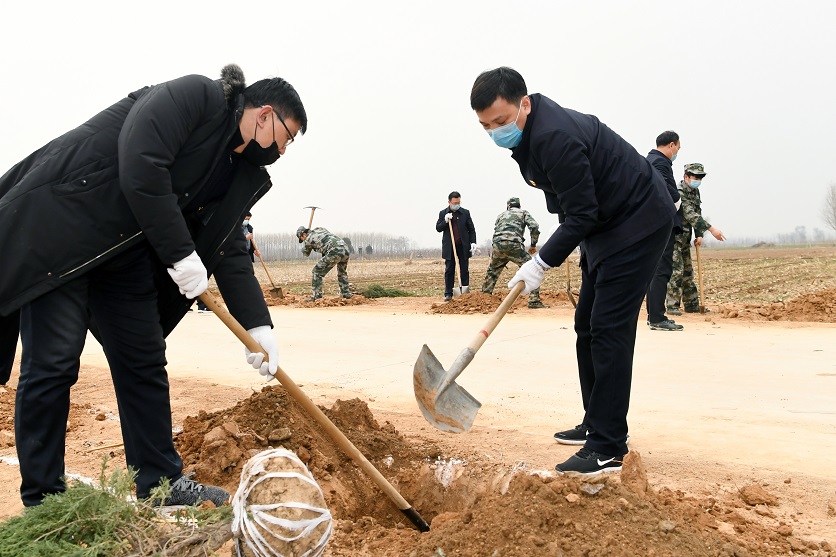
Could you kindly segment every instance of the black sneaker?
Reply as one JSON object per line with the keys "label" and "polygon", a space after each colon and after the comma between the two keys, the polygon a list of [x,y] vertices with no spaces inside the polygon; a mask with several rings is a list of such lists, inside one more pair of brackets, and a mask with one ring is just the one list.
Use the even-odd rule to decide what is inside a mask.
{"label": "black sneaker", "polygon": [[537,301],[529,302],[528,304],[528,308],[533,309],[540,309],[547,308],[550,307],[542,302],[542,301],[538,300]]}
{"label": "black sneaker", "polygon": [[221,506],[230,499],[230,494],[222,488],[200,484],[196,481],[190,479],[194,474],[194,472],[182,476],[177,480],[171,484],[171,494],[160,504],[159,500],[151,501],[154,506],[180,506],[184,505],[193,506],[198,505],[205,501],[211,501],[217,507]]}
{"label": "black sneaker", "polygon": [[444,297],[444,301],[446,302],[451,301],[452,297],[452,295],[445,295]]}
{"label": "black sneaker", "polygon": [[588,427],[584,424],[580,424],[571,429],[555,433],[554,437],[557,442],[561,444],[572,445],[581,445],[585,444],[588,431]]}
{"label": "black sneaker", "polygon": [[313,297],[307,298],[303,301],[308,302],[315,302],[320,299],[322,299],[322,297],[321,296],[317,297]]}
{"label": "black sneaker", "polygon": [[647,323],[651,330],[678,331],[685,329],[682,325],[678,325],[672,320],[667,319],[660,322],[652,323],[649,320]]}
{"label": "black sneaker", "polygon": [[560,474],[592,476],[604,473],[621,471],[623,456],[610,456],[601,454],[583,447],[577,453],[561,464],[556,465],[555,470]]}
{"label": "black sneaker", "polygon": [[353,296],[350,293],[348,294],[341,294],[342,298],[347,299],[349,299]]}
{"label": "black sneaker", "polygon": [[703,308],[702,312],[700,312],[700,311],[699,307],[693,308],[686,307],[684,311],[687,313],[706,313],[710,313],[710,310],[707,308]]}
{"label": "black sneaker", "polygon": [[668,307],[667,309],[666,307],[666,313],[670,315],[682,315],[682,311],[677,307],[676,308],[672,308]]}

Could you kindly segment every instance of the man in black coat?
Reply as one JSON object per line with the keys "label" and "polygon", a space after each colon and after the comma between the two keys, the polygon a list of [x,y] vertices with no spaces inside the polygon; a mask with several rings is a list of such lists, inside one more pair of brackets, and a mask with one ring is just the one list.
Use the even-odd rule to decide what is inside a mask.
{"label": "man in black coat", "polygon": [[213,274],[230,311],[264,349],[264,353],[246,353],[248,363],[264,375],[276,372],[278,351],[271,320],[240,229],[244,213],[272,187],[264,166],[274,163],[297,135],[307,129],[307,116],[296,90],[281,78],[264,79],[247,87],[240,67],[228,65],[218,81],[194,74],[135,91],[73,130],[43,146],[0,177],[0,250],[3,254],[3,272],[0,276],[0,346],[8,351],[6,341],[21,332],[22,356],[15,411],[15,435],[22,479],[21,496],[25,506],[39,505],[44,495],[64,490],[64,446],[71,387],[78,378],[79,360],[88,327],[104,347],[117,396],[127,464],[137,471],[137,497],[144,498],[164,477],[170,480],[173,492],[164,504],[195,504],[204,499],[220,504],[230,495],[220,488],[202,485],[183,475],[181,459],[173,445],[164,337],[175,327]]}
{"label": "man in black coat", "polygon": [[[455,256],[458,256],[462,290],[469,286],[469,260],[476,247],[476,237],[475,228],[469,211],[461,207],[461,196],[459,192],[453,190],[448,196],[448,207],[440,211],[435,230],[442,233],[442,256],[445,261],[445,293],[444,291],[445,301],[449,301],[452,297],[455,275]],[[454,238],[452,243],[450,236],[451,221]],[[453,248],[455,242],[455,255]]]}
{"label": "man in black coat", "polygon": [[622,458],[627,452],[627,421],[637,320],[644,295],[670,233],[675,209],[661,177],[628,143],[593,116],[566,109],[541,94],[528,95],[523,77],[512,68],[502,67],[482,73],[475,81],[471,94],[471,104],[484,128],[498,146],[510,149],[527,184],[544,192],[548,211],[558,214],[560,225],[533,259],[523,265],[509,283],[509,288],[521,280],[525,283],[524,295],[540,286],[546,269],[562,264],[578,244],[581,248],[582,285],[575,314],[576,350],[585,416],[578,427],[554,434],[557,441],[585,446],[555,469],[560,473],[592,475],[621,469]]}
{"label": "man in black coat", "polygon": [[676,158],[681,146],[679,135],[673,131],[665,131],[656,138],[656,149],[652,149],[647,155],[647,159],[658,173],[664,178],[667,189],[677,209],[669,240],[660,259],[646,295],[646,305],[648,316],[647,323],[651,330],[679,331],[683,330],[683,326],[665,316],[665,302],[668,282],[672,274],[673,253],[676,236],[681,231],[682,217],[681,201],[672,169],[672,163]]}

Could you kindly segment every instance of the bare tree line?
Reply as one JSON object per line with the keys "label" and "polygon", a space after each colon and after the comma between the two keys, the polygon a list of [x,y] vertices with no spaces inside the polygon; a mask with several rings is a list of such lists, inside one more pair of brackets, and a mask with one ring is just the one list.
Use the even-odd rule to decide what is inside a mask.
{"label": "bare tree line", "polygon": [[[441,248],[417,248],[414,242],[406,236],[396,236],[373,232],[361,232],[345,233],[333,232],[345,241],[353,258],[402,259],[412,257],[440,257]],[[303,259],[302,246],[294,234],[286,233],[267,233],[261,234],[254,232],[256,244],[263,258],[269,261]]]}

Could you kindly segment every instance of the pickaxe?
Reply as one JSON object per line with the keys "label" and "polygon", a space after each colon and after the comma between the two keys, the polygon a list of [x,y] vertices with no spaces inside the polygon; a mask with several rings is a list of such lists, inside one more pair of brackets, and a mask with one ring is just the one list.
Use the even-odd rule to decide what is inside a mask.
{"label": "pickaxe", "polygon": [[316,209],[321,209],[321,207],[313,206],[307,206],[306,209],[310,207],[311,211],[309,222],[308,229],[311,229],[313,219],[314,215]]}

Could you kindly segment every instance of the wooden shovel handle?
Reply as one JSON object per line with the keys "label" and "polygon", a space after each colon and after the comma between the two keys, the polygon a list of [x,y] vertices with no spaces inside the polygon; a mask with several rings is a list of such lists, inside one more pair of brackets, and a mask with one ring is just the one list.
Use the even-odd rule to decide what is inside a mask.
{"label": "wooden shovel handle", "polygon": [[[269,280],[273,288],[276,289],[276,287],[270,275],[265,263],[259,252],[258,257]],[[254,250],[258,252],[258,250],[254,241],[254,239],[250,240]]]}
{"label": "wooden shovel handle", "polygon": [[701,254],[699,245],[695,245],[698,273],[698,282],[699,290],[698,294],[700,299],[699,308],[701,313],[704,313],[704,306],[703,301],[704,301],[703,278],[701,260]]}
{"label": "wooden shovel handle", "polygon": [[522,291],[525,287],[525,283],[521,281],[514,285],[514,286],[506,297],[488,320],[484,326],[473,339],[468,346],[474,353],[481,347],[513,304],[517,299]]}
{"label": "wooden shovel handle", "polygon": [[[276,372],[275,377],[296,402],[316,421],[336,444],[341,449],[360,467],[418,529],[423,532],[429,531],[429,525],[420,515],[399,493],[386,479],[286,373],[279,367]],[[200,299],[205,303],[242,342],[252,352],[266,352],[232,315],[219,305],[213,296],[207,291],[200,295]]]}

